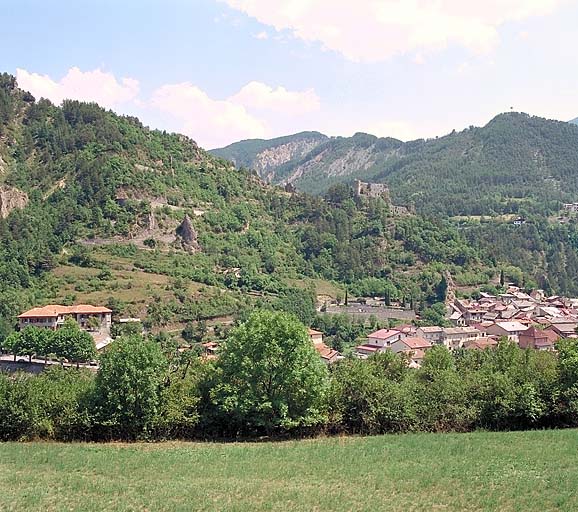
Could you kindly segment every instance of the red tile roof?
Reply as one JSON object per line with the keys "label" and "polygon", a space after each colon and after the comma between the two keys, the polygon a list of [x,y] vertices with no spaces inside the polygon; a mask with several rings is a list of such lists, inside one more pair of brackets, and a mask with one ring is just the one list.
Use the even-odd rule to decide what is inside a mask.
{"label": "red tile roof", "polygon": [[331,360],[341,355],[340,354],[340,353],[324,344],[317,344],[315,348],[321,357],[322,358],[327,360]]}
{"label": "red tile roof", "polygon": [[430,342],[425,339],[421,337],[407,337],[400,340],[400,342],[405,344],[411,349],[420,349],[429,348],[432,346]]}
{"label": "red tile roof", "polygon": [[98,307],[90,305],[82,305],[70,306],[50,305],[34,308],[25,312],[18,316],[18,318],[58,317],[59,315],[72,314],[99,314],[112,313],[112,310],[105,307]]}
{"label": "red tile roof", "polygon": [[400,334],[400,331],[392,329],[381,329],[377,331],[368,335],[368,338],[374,338],[382,340],[388,339],[389,338]]}

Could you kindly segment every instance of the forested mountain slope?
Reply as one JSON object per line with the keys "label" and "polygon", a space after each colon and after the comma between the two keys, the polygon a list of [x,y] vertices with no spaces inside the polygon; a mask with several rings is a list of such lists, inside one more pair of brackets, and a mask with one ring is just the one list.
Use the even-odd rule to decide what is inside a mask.
{"label": "forested mountain slope", "polygon": [[[560,227],[538,220],[522,228],[510,224],[456,224],[451,221],[414,215],[395,217],[384,200],[358,197],[349,186],[336,185],[323,197],[289,193],[267,184],[248,171],[237,171],[229,162],[210,155],[185,136],[145,128],[137,119],[117,115],[94,104],[65,101],[60,108],[18,89],[13,76],[1,74],[0,87],[0,336],[14,328],[15,316],[24,308],[50,302],[72,303],[84,300],[109,304],[117,314],[140,316],[158,327],[238,314],[245,309],[262,306],[294,312],[305,322],[311,322],[318,283],[344,294],[346,287],[352,295],[384,296],[420,310],[444,299],[447,284],[444,277],[449,271],[458,285],[479,286],[492,284],[501,269],[518,284],[540,284],[560,293],[578,293],[578,230],[573,222]],[[353,145],[379,146],[393,154],[401,142],[358,134]],[[342,144],[339,138],[321,144]]]}
{"label": "forested mountain slope", "polygon": [[[333,192],[329,199],[289,193],[265,184],[252,173],[235,170],[230,163],[210,155],[184,136],[147,129],[135,118],[119,116],[96,105],[65,100],[60,108],[18,89],[13,76],[0,74],[0,187],[3,192],[3,213],[0,224],[0,317],[5,330],[12,327],[15,315],[24,307],[59,300],[75,301],[80,297],[108,298],[119,313],[151,315],[157,324],[197,320],[205,315],[239,312],[239,307],[260,301],[282,309],[303,311],[313,292],[302,289],[317,280],[333,281],[338,288],[347,283],[361,293],[383,293],[419,307],[440,299],[438,289],[445,267],[458,274],[473,269],[485,280],[497,271],[480,262],[480,256],[450,224],[415,217],[393,218],[385,201],[357,199],[348,187]],[[131,296],[141,294],[143,312],[130,309]],[[130,305],[125,312],[120,297]],[[146,275],[159,276],[148,281]]]}
{"label": "forested mountain slope", "polygon": [[350,182],[357,178],[389,184],[394,202],[414,205],[419,212],[446,215],[470,215],[512,213],[526,210],[545,213],[557,211],[560,203],[578,201],[578,127],[569,123],[548,120],[519,113],[500,114],[483,128],[474,127],[434,139],[406,142],[360,134],[347,138],[332,138],[318,145],[302,158],[285,165],[282,172],[275,175],[273,182],[292,182],[300,189],[320,193],[336,182]]}

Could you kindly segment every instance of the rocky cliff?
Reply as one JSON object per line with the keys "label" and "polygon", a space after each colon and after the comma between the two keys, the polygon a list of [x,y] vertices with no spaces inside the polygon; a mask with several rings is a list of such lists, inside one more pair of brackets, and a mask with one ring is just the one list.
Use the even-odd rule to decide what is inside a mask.
{"label": "rocky cliff", "polygon": [[6,218],[9,214],[9,213],[15,209],[23,209],[28,203],[28,195],[25,193],[15,188],[3,185],[0,185],[0,218]]}
{"label": "rocky cliff", "polygon": [[261,178],[271,183],[281,183],[289,181],[286,174],[315,149],[330,138],[318,132],[301,132],[301,133],[269,140],[256,139],[241,141],[222,148],[211,150],[212,154],[231,161],[238,167],[244,167],[256,171]]}

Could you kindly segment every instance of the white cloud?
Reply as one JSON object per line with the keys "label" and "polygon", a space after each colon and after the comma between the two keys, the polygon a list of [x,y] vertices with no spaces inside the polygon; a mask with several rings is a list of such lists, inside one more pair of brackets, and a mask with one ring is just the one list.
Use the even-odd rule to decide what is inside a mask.
{"label": "white cloud", "polygon": [[191,83],[181,83],[162,86],[154,92],[150,101],[150,106],[154,109],[169,116],[168,121],[176,131],[182,132],[192,137],[206,147],[215,147],[227,144],[232,141],[247,138],[264,137],[266,133],[266,126],[262,121],[248,113],[244,107],[227,100],[216,100],[211,98],[203,91]]}
{"label": "white cloud", "polygon": [[550,14],[566,0],[486,0],[482,2],[463,0],[356,0],[294,0],[281,3],[268,0],[219,0],[278,31],[289,30],[296,37],[308,42],[320,42],[326,49],[338,52],[353,61],[377,62],[399,54],[434,51],[453,45],[462,46],[477,54],[486,53],[494,49],[499,41],[498,28],[505,23]]}
{"label": "white cloud", "polygon": [[84,72],[73,66],[62,79],[56,81],[47,75],[43,75],[36,73],[31,73],[23,69],[17,69],[16,77],[18,83],[21,88],[30,92],[37,98],[47,98],[57,105],[61,103],[63,99],[74,99],[84,101],[93,101],[108,109],[132,101],[139,95],[139,81],[129,78],[124,78],[117,80],[113,74],[105,72],[99,69]]}
{"label": "white cloud", "polygon": [[297,121],[302,115],[320,110],[320,100],[314,90],[292,91],[282,86],[273,87],[257,81],[251,81],[230,97],[222,99],[215,99],[192,83],[165,84],[154,91],[150,97],[139,96],[139,81],[129,78],[117,79],[113,74],[100,70],[84,71],[72,66],[61,80],[22,69],[17,69],[17,80],[20,87],[31,92],[37,98],[45,97],[58,105],[65,99],[95,102],[106,108],[113,108],[121,112],[140,116],[155,127],[177,131],[190,136],[205,147],[217,147],[240,139],[272,136],[281,134],[291,124],[285,124],[289,119]]}
{"label": "white cloud", "polygon": [[214,99],[192,83],[171,84],[162,86],[154,92],[148,104],[154,110],[162,114],[171,127],[192,137],[207,147],[215,147],[228,144],[232,141],[250,138],[258,138],[272,136],[271,125],[276,123],[276,116],[297,117],[310,112],[320,110],[320,101],[313,89],[302,91],[290,91],[281,86],[274,88],[261,82],[253,81],[247,84],[236,93],[227,99]]}
{"label": "white cloud", "polygon": [[261,40],[267,40],[269,37],[268,33],[266,31],[262,31],[254,35],[255,38]]}
{"label": "white cloud", "polygon": [[297,115],[320,110],[320,99],[312,88],[302,91],[290,91],[285,88],[280,86],[275,89],[268,85],[257,81],[252,81],[245,85],[240,91],[230,98],[231,102],[242,105],[251,109],[266,110],[287,115]]}

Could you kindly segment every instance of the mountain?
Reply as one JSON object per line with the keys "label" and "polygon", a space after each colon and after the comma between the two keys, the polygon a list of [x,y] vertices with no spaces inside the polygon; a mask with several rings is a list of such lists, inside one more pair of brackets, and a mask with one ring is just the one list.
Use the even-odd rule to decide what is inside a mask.
{"label": "mountain", "polygon": [[568,122],[574,124],[578,124],[578,118],[576,118],[570,121]]}
{"label": "mountain", "polygon": [[219,149],[209,151],[214,155],[233,162],[237,166],[255,170],[260,177],[270,182],[279,183],[282,179],[285,169],[290,169],[319,145],[326,141],[328,137],[318,132],[303,132],[296,134],[269,140],[257,139],[244,140]]}
{"label": "mountain", "polygon": [[[361,197],[345,186],[328,200],[268,185],[252,173],[235,169],[230,163],[206,152],[188,137],[145,128],[135,117],[120,116],[95,104],[67,100],[59,107],[19,89],[13,76],[0,73],[0,336],[13,328],[15,315],[26,307],[49,303],[105,303],[119,315],[142,317],[153,330],[170,325],[173,330],[200,319],[229,318],[249,308],[263,306],[292,311],[308,323],[312,318],[315,295],[341,296],[347,283],[351,292],[366,295],[383,294],[421,309],[441,298],[437,290],[446,270],[456,278],[468,271],[485,283],[497,272],[451,223],[410,216],[395,216],[384,199]],[[284,141],[296,159],[301,145],[312,145],[327,138],[319,134],[303,134],[298,141]]]}
{"label": "mountain", "polygon": [[[323,194],[332,184],[358,179],[389,184],[394,202],[414,206],[420,213],[450,215],[488,215],[528,211],[552,213],[558,210],[560,202],[573,202],[578,200],[578,127],[567,123],[548,120],[519,113],[500,114],[482,128],[471,127],[465,130],[434,139],[403,142],[389,138],[379,138],[366,134],[326,139],[300,158],[294,158],[276,169],[270,166],[268,172],[273,183],[293,183],[298,189]],[[275,146],[268,148],[269,161],[274,162]],[[238,142],[237,150],[242,151],[244,144]]]}
{"label": "mountain", "polygon": [[[369,193],[339,183],[324,197],[288,192],[207,152],[186,136],[146,128],[134,117],[120,116],[95,104],[67,100],[59,107],[19,89],[13,76],[0,73],[0,339],[14,328],[16,314],[34,305],[92,303],[109,305],[118,316],[140,317],[152,331],[168,328],[177,333],[205,319],[218,325],[257,307],[286,310],[310,324],[315,313],[315,301],[342,296],[388,296],[388,300],[412,306],[419,312],[444,299],[449,279],[468,293],[482,287],[491,288],[502,269],[507,279],[521,285],[537,285],[558,293],[578,293],[578,223],[553,224],[543,216],[528,217],[529,223],[516,227],[507,217],[488,222],[423,217],[392,208],[387,195],[369,186]],[[302,158],[314,163],[313,152],[322,161],[330,161],[331,152],[359,159],[361,155],[378,155],[394,176],[399,170],[389,160],[415,165],[406,155],[422,155],[424,145],[429,152],[428,160],[455,155],[458,140],[480,138],[475,129],[446,138],[438,149],[426,141],[407,143],[360,134],[348,139],[326,139]],[[485,154],[502,147],[501,140],[511,140],[511,120],[529,123],[524,117],[504,118],[491,130],[495,139],[485,140]],[[550,139],[541,121],[535,138]],[[568,154],[565,170],[572,168],[572,152]],[[569,138],[574,136],[573,126],[566,124]],[[553,152],[550,145],[543,148],[543,155]],[[485,177],[498,192],[501,186]],[[364,168],[378,177],[379,169]],[[429,170],[415,166],[422,176]]]}

